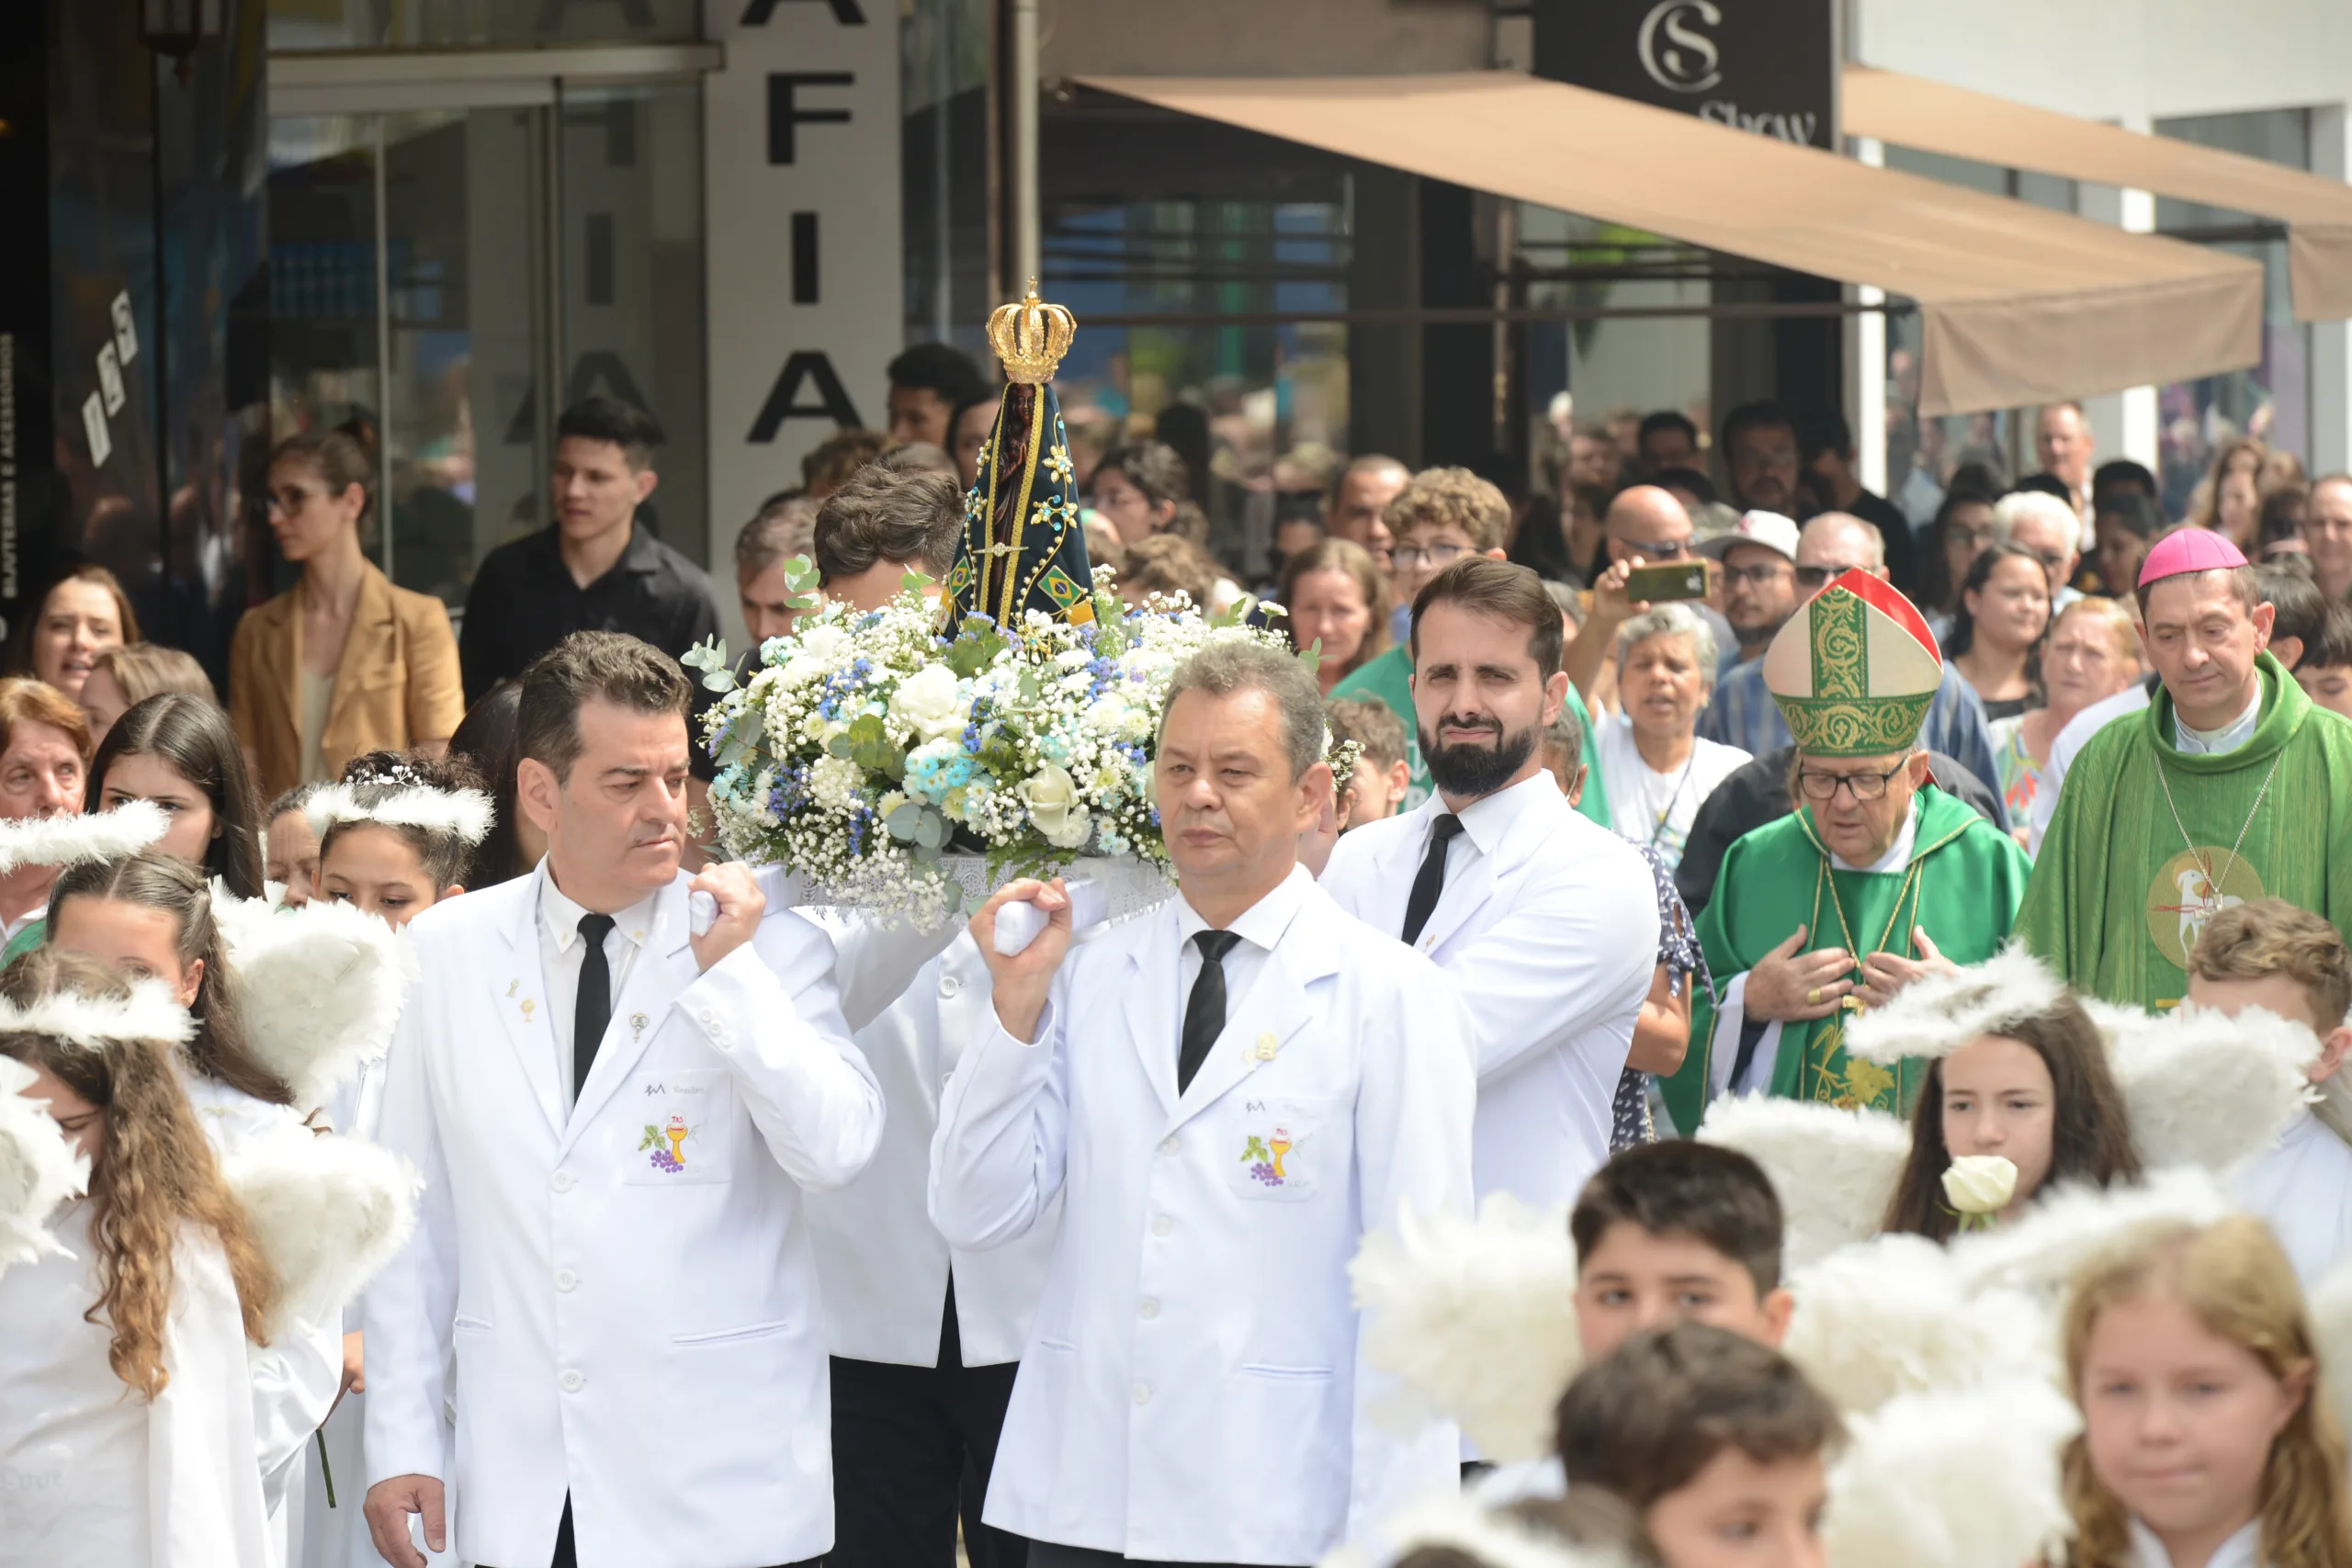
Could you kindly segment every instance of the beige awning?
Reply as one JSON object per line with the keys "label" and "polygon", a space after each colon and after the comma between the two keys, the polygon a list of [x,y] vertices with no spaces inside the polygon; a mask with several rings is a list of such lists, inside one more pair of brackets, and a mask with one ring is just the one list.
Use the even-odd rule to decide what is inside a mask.
{"label": "beige awning", "polygon": [[1840,115],[1848,135],[2086,182],[2137,189],[2284,222],[2289,226],[2290,278],[2295,315],[2307,322],[2352,317],[2352,186],[2267,161],[2103,124],[1915,76],[1849,64],[1842,72]]}
{"label": "beige awning", "polygon": [[2256,263],[1886,170],[1595,92],[1510,72],[1339,78],[1080,77],[1084,85],[1348,156],[1912,299],[1924,315],[1921,412],[1932,414],[2018,406],[2239,369],[2259,361],[2263,274]]}

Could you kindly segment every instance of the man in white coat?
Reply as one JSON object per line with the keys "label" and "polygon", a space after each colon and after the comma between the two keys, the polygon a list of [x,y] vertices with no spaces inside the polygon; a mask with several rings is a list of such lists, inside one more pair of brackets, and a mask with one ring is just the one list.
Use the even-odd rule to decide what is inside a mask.
{"label": "man in white coat", "polygon": [[[409,926],[424,975],[389,1052],[379,1141],[413,1161],[426,1179],[415,1237],[367,1295],[368,1515],[377,1550],[397,1568],[419,1568],[408,1516],[422,1514],[427,1545],[442,1550],[452,1491],[459,1556],[495,1568],[791,1563],[820,1556],[833,1540],[825,1342],[802,1193],[847,1182],[869,1159],[882,1129],[882,1101],[840,1014],[827,938],[797,913],[775,912],[741,865],[682,874],[690,688],[675,662],[633,637],[576,633],[526,671],[518,713],[518,803],[548,839],[546,860],[528,876],[436,906]],[[716,898],[716,923],[691,935],[689,890]],[[454,1358],[456,1435],[451,1453],[440,1414]]]}
{"label": "man in white coat", "polygon": [[1321,881],[1340,907],[1428,956],[1453,979],[1475,1021],[1478,1098],[1474,1142],[1476,1194],[1507,1191],[1535,1206],[1569,1205],[1609,1155],[1611,1103],[1657,964],[1659,924],[1654,878],[1632,845],[1576,813],[1542,764],[1538,742],[1566,701],[1561,616],[1532,570],[1480,556],[1458,561],[1425,585],[1413,605],[1414,700],[1422,750],[1435,789],[1419,809],[1342,835]]}
{"label": "man in white coat", "polygon": [[[933,1219],[957,1247],[995,1247],[1024,1235],[1062,1194],[1061,1233],[1002,1432],[985,1519],[1030,1540],[1030,1568],[1068,1568],[1128,1559],[1192,1563],[1309,1564],[1398,1503],[1454,1478],[1458,1438],[1450,1423],[1399,1437],[1372,1418],[1378,1396],[1345,1271],[1364,1233],[1396,1226],[1401,1213],[1467,1213],[1472,1088],[1466,1016],[1436,968],[1339,911],[1295,861],[1295,843],[1331,795],[1321,705],[1314,679],[1294,657],[1259,646],[1227,642],[1194,655],[1175,674],[1155,763],[1157,797],[1180,895],[1073,949],[1069,902],[1059,884],[1012,883],[982,908],[971,932],[993,976],[993,1027],[966,1048],[942,1100],[929,1194]],[[1050,927],[1016,957],[995,952],[996,912],[1019,898],[1050,914]]]}

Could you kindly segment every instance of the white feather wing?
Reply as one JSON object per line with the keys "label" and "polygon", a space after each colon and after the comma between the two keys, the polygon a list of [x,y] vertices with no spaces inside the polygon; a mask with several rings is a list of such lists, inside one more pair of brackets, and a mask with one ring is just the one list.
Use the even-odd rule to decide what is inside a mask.
{"label": "white feather wing", "polygon": [[1844,1038],[1848,1055],[1885,1065],[1905,1058],[1939,1059],[1980,1035],[1998,1032],[2002,1023],[2044,1012],[2058,1005],[2066,993],[2059,976],[2014,942],[1991,959],[1947,973],[1930,974],[1904,987],[1886,1006],[1867,1010],[1850,1020]]}
{"label": "white feather wing", "polygon": [[2054,1325],[2031,1298],[2003,1287],[1973,1293],[1943,1248],[1923,1237],[1897,1234],[1840,1250],[1797,1274],[1790,1284],[1796,1303],[1782,1349],[1825,1393],[1849,1413],[1870,1412],[1903,1396],[1939,1390],[1964,1389],[2004,1379],[2057,1376],[2059,1367]]}
{"label": "white feather wing", "polygon": [[1575,1312],[1577,1260],[1562,1211],[1534,1209],[1503,1193],[1488,1197],[1477,1219],[1403,1214],[1396,1231],[1370,1234],[1349,1267],[1357,1303],[1363,1311],[1366,1357],[1401,1384],[1383,1414],[1407,1430],[1435,1415],[1454,1418],[1486,1458],[1502,1463],[1536,1457],[1551,1450],[1556,1403],[1577,1370],[1579,1348]]}
{"label": "white feather wing", "polygon": [[22,1091],[37,1081],[31,1069],[15,1059],[0,1055],[0,1274],[14,1264],[64,1251],[46,1226],[60,1204],[86,1189],[89,1164],[67,1141],[44,1101],[27,1097]]}
{"label": "white feather wing", "polygon": [[1991,1230],[1965,1233],[1951,1241],[1949,1256],[1971,1290],[2005,1286],[2048,1297],[2056,1295],[2079,1272],[2134,1244],[2154,1228],[2211,1224],[2235,1211],[2233,1201],[2211,1173],[2194,1166],[2149,1172],[2142,1183],[2105,1189],[2074,1185],[2043,1194],[2017,1219]]}
{"label": "white feather wing", "polygon": [[86,862],[128,857],[162,840],[170,823],[162,808],[148,801],[129,801],[112,811],[64,817],[14,818],[0,822],[0,875],[25,866],[63,866]]}
{"label": "white feather wing", "polygon": [[223,1175],[243,1209],[256,1244],[277,1275],[283,1293],[270,1327],[273,1332],[296,1319],[317,1321],[341,1309],[406,1242],[413,1229],[423,1179],[408,1162],[390,1151],[354,1138],[302,1135],[256,1140],[223,1160]]}
{"label": "white feather wing", "polygon": [[1830,1470],[1824,1543],[1831,1568],[2008,1568],[2044,1560],[2073,1533],[2061,1480],[2061,1452],[2081,1425],[2074,1403],[2047,1380],[2018,1378],[1965,1390],[1909,1394],[1851,1420],[1849,1444]]}
{"label": "white feather wing", "polygon": [[1877,1111],[1847,1110],[1784,1098],[1746,1096],[1719,1100],[1709,1109],[1697,1134],[1698,1139],[1746,1153],[1764,1169],[1780,1197],[1784,1214],[1784,1259],[1790,1270],[1800,1269],[1838,1249],[1876,1235],[1910,1151],[1909,1131],[1899,1120]]}
{"label": "white feather wing", "polygon": [[322,1106],[364,1061],[381,1055],[388,1045],[415,969],[408,943],[382,921],[347,904],[317,899],[298,909],[274,909],[260,900],[215,899],[240,988],[249,1042],[256,1055],[292,1087],[299,1108]]}
{"label": "white feather wing", "polygon": [[[1492,1511],[1460,1495],[1436,1494],[1410,1502],[1381,1523],[1377,1533],[1392,1563],[1422,1548],[1450,1548],[1489,1568],[1626,1568],[1628,1559],[1614,1550],[1578,1544],[1504,1512]],[[1365,1560],[1356,1548],[1344,1548],[1325,1560],[1323,1568],[1354,1568]]]}
{"label": "white feather wing", "polygon": [[2312,1097],[2304,1073],[2321,1049],[2312,1031],[2257,1008],[2233,1017],[2185,1006],[2167,1014],[2131,1021],[2116,1032],[2109,1047],[2111,1066],[2129,1114],[2132,1141],[2144,1167],[2196,1166],[2223,1175],[2269,1149]]}

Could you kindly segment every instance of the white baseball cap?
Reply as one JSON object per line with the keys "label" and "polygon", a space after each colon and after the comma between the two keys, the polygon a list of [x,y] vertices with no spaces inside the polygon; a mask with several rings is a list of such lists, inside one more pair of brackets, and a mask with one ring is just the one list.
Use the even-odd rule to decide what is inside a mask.
{"label": "white baseball cap", "polygon": [[1730,548],[1743,545],[1752,545],[1774,550],[1794,562],[1799,547],[1799,525],[1785,514],[1755,509],[1743,513],[1731,530],[1701,542],[1696,547],[1698,554],[1721,561]]}

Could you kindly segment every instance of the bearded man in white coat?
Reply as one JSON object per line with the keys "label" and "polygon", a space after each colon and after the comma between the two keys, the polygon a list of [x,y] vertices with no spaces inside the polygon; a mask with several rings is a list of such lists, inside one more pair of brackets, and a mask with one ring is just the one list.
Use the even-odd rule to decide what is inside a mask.
{"label": "bearded man in white coat", "polygon": [[[1364,1359],[1346,1269],[1365,1232],[1396,1226],[1401,1213],[1468,1213],[1473,1089],[1466,1015],[1435,966],[1337,910],[1295,857],[1332,792],[1317,686],[1295,658],[1261,646],[1226,643],[1195,654],[1174,675],[1155,762],[1157,801],[1181,892],[1165,905],[1072,948],[1069,898],[1058,883],[1014,882],[984,905],[971,931],[993,978],[993,1024],[965,1050],[943,1097],[932,1159],[930,1213],[956,1247],[989,1248],[1021,1237],[1063,1197],[1061,1229],[1003,1428],[983,1517],[1030,1540],[1030,1568],[1092,1568],[1122,1558],[1188,1563],[1310,1564],[1398,1503],[1454,1478],[1459,1438],[1445,1422],[1400,1437],[1372,1418],[1381,1391]],[[995,951],[997,912],[1018,898],[1050,915],[1047,930],[1017,956]]]}
{"label": "bearded man in white coat", "polygon": [[[1641,1010],[1657,982],[1660,932],[1655,878],[1630,843],[1577,814],[1542,763],[1537,740],[1557,716],[1566,696],[1560,615],[1531,570],[1476,557],[1450,566],[1423,588],[1412,608],[1413,694],[1421,747],[1435,789],[1419,809],[1342,835],[1321,880],[1340,907],[1429,957],[1455,982],[1474,1021],[1478,1093],[1474,1143],[1477,1197],[1502,1190],[1537,1206],[1568,1206],[1609,1155],[1611,1111]],[[1635,1066],[1672,1071],[1669,1062]]]}
{"label": "bearded man in white coat", "polygon": [[[458,1554],[486,1568],[794,1563],[820,1556],[833,1541],[826,1345],[802,1190],[837,1187],[857,1175],[879,1141],[883,1103],[839,1010],[830,941],[797,912],[769,912],[757,883],[740,864],[683,874],[690,688],[675,662],[634,637],[590,631],[571,636],[525,672],[517,720],[519,807],[548,836],[548,856],[530,875],[435,906],[409,926],[424,975],[389,1053],[379,1141],[412,1160],[426,1179],[415,1237],[367,1296],[368,1516],[377,1548],[395,1568],[421,1568],[409,1517],[421,1514],[427,1545],[444,1548],[453,1489]],[[689,892],[713,897],[717,919],[701,936],[690,931]],[[440,1415],[454,1357],[456,1437],[451,1453]]]}

